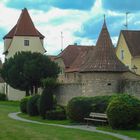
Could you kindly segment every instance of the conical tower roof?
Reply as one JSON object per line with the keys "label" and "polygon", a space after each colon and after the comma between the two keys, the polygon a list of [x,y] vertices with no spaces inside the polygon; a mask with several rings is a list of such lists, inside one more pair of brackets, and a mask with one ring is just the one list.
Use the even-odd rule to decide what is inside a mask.
{"label": "conical tower roof", "polygon": [[25,7],[22,11],[22,12],[19,18],[17,23],[5,37],[4,35],[4,39],[7,38],[13,38],[13,36],[35,36],[39,37],[43,39],[44,37],[35,27],[29,14],[27,9]]}
{"label": "conical tower roof", "polygon": [[115,53],[115,49],[114,48],[108,31],[105,20],[104,21],[101,32],[100,33],[96,46],[96,48],[88,60],[82,67],[81,70],[81,72],[92,72],[96,71],[101,72],[122,72],[129,71],[127,67],[118,59]]}

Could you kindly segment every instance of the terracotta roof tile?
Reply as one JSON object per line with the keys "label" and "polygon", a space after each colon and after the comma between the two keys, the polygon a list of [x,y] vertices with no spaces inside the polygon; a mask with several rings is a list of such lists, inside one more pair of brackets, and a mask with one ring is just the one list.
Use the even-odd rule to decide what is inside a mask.
{"label": "terracotta roof tile", "polygon": [[106,26],[106,23],[104,22],[102,29],[100,34],[95,48],[93,52],[92,50],[92,54],[90,54],[89,58],[86,63],[85,63],[81,69],[81,72],[90,72],[99,71],[99,72],[103,71],[107,72],[110,71],[115,72],[119,72],[128,71],[128,69],[117,57],[115,53],[115,49],[113,48],[112,41],[111,41],[109,33]]}
{"label": "terracotta roof tile", "polygon": [[123,35],[127,44],[128,48],[130,52],[133,57],[138,56],[140,56],[140,29],[139,31],[133,30],[122,30],[121,32]]}
{"label": "terracotta roof tile", "polygon": [[70,66],[67,70],[66,68],[66,72],[75,72],[73,71],[77,72],[75,71],[80,71],[81,67],[86,63],[89,58],[90,55],[89,55],[91,52],[92,50],[93,52],[95,47],[93,46],[79,46],[80,50],[80,52],[78,56],[77,56],[75,60]]}
{"label": "terracotta roof tile", "polygon": [[3,39],[8,38],[13,38],[13,36],[37,36],[43,39],[44,37],[35,27],[29,14],[26,8],[25,7],[22,11],[22,12],[17,23],[7,35],[5,35]]}
{"label": "terracotta roof tile", "polygon": [[80,48],[78,46],[72,45],[70,45],[62,51],[58,56],[59,58],[60,56],[63,60],[66,68],[69,68],[71,64],[75,61],[76,57],[78,56],[80,52]]}

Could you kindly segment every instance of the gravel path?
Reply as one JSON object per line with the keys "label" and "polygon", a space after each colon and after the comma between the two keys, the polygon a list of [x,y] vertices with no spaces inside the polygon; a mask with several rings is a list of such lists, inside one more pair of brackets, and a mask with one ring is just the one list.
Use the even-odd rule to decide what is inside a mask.
{"label": "gravel path", "polygon": [[66,128],[78,129],[83,130],[94,132],[96,132],[109,135],[119,138],[123,140],[136,140],[136,138],[131,138],[127,136],[115,133],[103,131],[101,130],[97,130],[96,127],[92,126],[88,126],[88,127],[85,125],[66,125],[56,124],[44,123],[36,121],[25,119],[18,116],[18,114],[21,112],[16,112],[14,113],[9,113],[8,116],[13,119],[25,122],[38,124],[52,126],[56,126]]}

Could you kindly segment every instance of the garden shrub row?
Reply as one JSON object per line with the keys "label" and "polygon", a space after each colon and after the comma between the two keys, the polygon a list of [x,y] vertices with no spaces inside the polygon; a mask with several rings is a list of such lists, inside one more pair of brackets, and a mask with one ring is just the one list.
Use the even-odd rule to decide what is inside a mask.
{"label": "garden shrub row", "polygon": [[[86,97],[76,97],[70,100],[68,104],[66,110],[64,107],[56,105],[56,100],[54,105],[50,108],[46,107],[46,105],[50,105],[50,102],[46,103],[44,102],[40,107],[41,97],[40,95],[36,95],[31,97],[26,97],[22,99],[20,104],[20,108],[23,113],[28,113],[30,116],[41,115],[40,111],[43,104],[44,113],[44,117],[45,119],[54,120],[63,120],[67,118],[67,116],[70,120],[78,122],[83,122],[85,117],[89,117],[89,113],[92,112],[103,113],[107,113],[108,119],[110,126],[114,129],[131,129],[137,127],[137,126],[140,122],[140,100],[139,100],[132,96],[125,94],[117,94],[119,95],[106,96]],[[42,94],[45,98],[49,98]],[[47,94],[47,92],[44,91],[44,94]]]}
{"label": "garden shrub row", "polygon": [[85,117],[89,117],[89,113],[92,112],[103,113],[107,113],[108,119],[110,126],[114,129],[129,129],[137,127],[137,126],[140,122],[140,100],[139,100],[132,96],[125,94],[118,94],[120,95],[105,96],[87,97],[76,97],[70,100],[67,107],[67,114],[70,120],[78,122],[83,122]]}
{"label": "garden shrub row", "polygon": [[[31,116],[35,116],[39,115],[42,116],[42,114],[40,112],[41,108],[40,107],[41,96],[39,95],[36,95],[32,96],[25,97],[21,100],[20,105],[20,109],[22,113],[26,113]],[[54,97],[55,105],[50,111],[50,109],[44,112],[45,116],[44,116],[45,118],[43,119],[56,120],[62,120],[66,119],[66,112],[64,107],[59,105],[56,105],[56,101]],[[44,105],[46,105],[45,103]],[[46,108],[45,106],[44,108]],[[42,108],[42,105],[41,106]]]}
{"label": "garden shrub row", "polygon": [[98,96],[94,97],[76,97],[69,101],[68,105],[67,106],[67,114],[70,120],[80,122],[84,121],[84,118],[89,116],[89,113],[92,112],[104,113],[105,112],[108,105],[112,97],[113,96]]}

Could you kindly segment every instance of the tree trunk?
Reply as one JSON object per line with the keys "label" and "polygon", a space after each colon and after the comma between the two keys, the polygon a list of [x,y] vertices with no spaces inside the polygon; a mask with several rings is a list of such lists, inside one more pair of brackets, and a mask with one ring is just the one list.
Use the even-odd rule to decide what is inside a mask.
{"label": "tree trunk", "polygon": [[39,93],[38,92],[38,88],[39,87],[35,86],[35,94]]}
{"label": "tree trunk", "polygon": [[27,87],[26,92],[26,96],[27,96],[31,95],[29,93],[29,89]]}
{"label": "tree trunk", "polygon": [[33,95],[34,91],[33,86],[31,86],[31,95]]}

